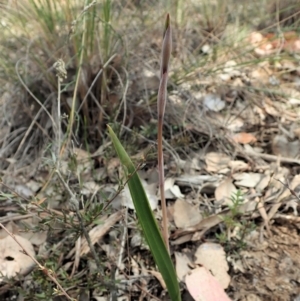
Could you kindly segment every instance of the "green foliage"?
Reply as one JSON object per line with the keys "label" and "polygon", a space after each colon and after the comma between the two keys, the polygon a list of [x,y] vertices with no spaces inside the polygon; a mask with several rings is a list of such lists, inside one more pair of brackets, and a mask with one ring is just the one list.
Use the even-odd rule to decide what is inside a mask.
{"label": "green foliage", "polygon": [[[223,216],[224,228],[222,232],[215,234],[220,243],[225,245],[226,251],[230,251],[243,249],[247,246],[245,240],[245,236],[250,233],[255,229],[255,223],[247,220],[243,219],[243,214],[240,210],[240,206],[244,203],[244,198],[241,191],[239,189],[235,194],[231,196],[231,204],[228,205],[230,211],[229,214],[224,217]],[[233,236],[233,238],[230,237]]]}
{"label": "green foliage", "polygon": [[141,126],[141,130],[140,133],[147,138],[151,138],[150,139],[157,136],[157,125],[153,123],[149,123],[149,124],[144,125],[146,126]]}
{"label": "green foliage", "polygon": [[231,213],[231,217],[234,218],[238,217],[241,213],[239,209],[240,205],[242,205],[244,201],[244,199],[241,190],[237,190],[236,194],[235,194],[231,196],[231,202],[233,203],[228,205]]}
{"label": "green foliage", "polygon": [[177,301],[181,300],[178,282],[175,269],[172,262],[158,226],[151,209],[144,189],[134,166],[122,145],[110,127],[109,128],[109,133],[119,158],[123,165],[125,173],[129,179],[128,184],[130,192],[142,230],[158,268],[161,273],[166,284],[172,301]]}

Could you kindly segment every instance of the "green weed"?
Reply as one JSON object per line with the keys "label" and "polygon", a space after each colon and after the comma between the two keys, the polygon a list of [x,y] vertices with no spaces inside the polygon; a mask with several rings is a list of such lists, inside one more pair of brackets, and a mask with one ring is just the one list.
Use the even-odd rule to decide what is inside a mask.
{"label": "green weed", "polygon": [[243,212],[240,211],[240,207],[244,202],[244,198],[242,193],[239,189],[231,198],[231,204],[228,205],[229,210],[229,214],[223,217],[224,229],[221,230],[221,233],[217,233],[216,236],[221,244],[225,245],[225,250],[231,252],[235,250],[236,251],[246,248],[247,244],[246,245],[245,237],[255,229],[255,223],[251,221],[243,220]]}

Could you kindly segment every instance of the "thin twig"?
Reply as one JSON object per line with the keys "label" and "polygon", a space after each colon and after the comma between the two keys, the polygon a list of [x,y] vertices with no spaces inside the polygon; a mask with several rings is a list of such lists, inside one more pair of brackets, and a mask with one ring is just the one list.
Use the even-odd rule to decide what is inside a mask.
{"label": "thin twig", "polygon": [[278,161],[282,163],[292,164],[296,164],[300,165],[300,160],[298,159],[289,158],[277,156],[275,155],[266,154],[262,153],[258,153],[252,150],[243,150],[240,155],[244,155],[245,153],[250,156],[253,156],[258,157],[264,160],[274,162]]}
{"label": "thin twig", "polygon": [[281,180],[273,178],[279,182],[290,191],[291,194],[296,197],[299,202],[300,200],[299,194],[298,196],[297,193],[292,189],[290,187],[289,183],[286,184],[281,181]]}
{"label": "thin twig", "polygon": [[[118,54],[115,54],[111,56],[99,71],[92,82],[88,89],[88,90],[85,96],[81,102],[78,108],[77,109],[77,113],[79,113],[79,112],[83,106],[86,101],[89,95],[90,97],[92,90],[92,89],[98,81],[98,79],[102,73],[104,69],[108,67],[109,65],[117,55]],[[103,109],[101,105],[99,105],[99,108],[102,112],[103,113],[107,115]],[[97,105],[97,102],[96,103]]]}
{"label": "thin twig", "polygon": [[27,86],[21,76],[19,70],[19,65],[21,61],[21,58],[17,63],[15,68],[16,70],[17,75],[19,80],[23,86],[30,95],[41,107],[46,113],[49,117],[53,125],[55,126],[55,122],[52,116],[45,106],[33,93]]}

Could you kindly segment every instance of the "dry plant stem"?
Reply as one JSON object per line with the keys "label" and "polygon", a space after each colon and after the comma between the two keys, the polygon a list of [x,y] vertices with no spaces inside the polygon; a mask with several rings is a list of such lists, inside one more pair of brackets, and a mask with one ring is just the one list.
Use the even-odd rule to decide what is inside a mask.
{"label": "dry plant stem", "polygon": [[79,236],[75,244],[75,257],[73,265],[72,271],[70,275],[71,279],[73,277],[79,265],[80,261],[80,253],[81,243],[82,241],[81,236]]}
{"label": "dry plant stem", "polygon": [[60,158],[61,140],[61,81],[59,77],[58,78],[58,90],[57,109],[58,114],[57,119],[57,132],[58,130],[57,137],[57,141],[56,162],[57,160],[56,165],[57,169],[61,168],[60,167]]}
{"label": "dry plant stem", "polygon": [[275,214],[273,218],[276,219],[280,219],[291,222],[298,223],[296,224],[300,223],[300,218],[299,216],[287,215],[282,214],[278,213],[276,214]]}
{"label": "dry plant stem", "polygon": [[[21,61],[22,60],[19,60],[16,65],[16,73],[20,82],[26,90],[40,106],[41,107],[37,114],[36,114],[21,141],[15,153],[13,158],[16,158],[23,146],[25,141],[31,132],[31,130],[35,124],[46,136],[48,135],[46,131],[41,127],[37,121],[38,117],[41,113],[43,111],[45,111],[48,115],[52,122],[53,122],[54,122],[54,119],[46,108],[46,103],[48,102],[49,98],[46,100],[44,104],[41,103],[39,99],[35,97],[26,84],[23,80],[18,70],[19,70],[19,65]],[[12,167],[12,164],[10,164],[8,170]],[[54,124],[54,126],[55,128],[55,122]]]}
{"label": "dry plant stem", "polygon": [[284,187],[288,189],[292,195],[296,197],[299,202],[300,200],[299,194],[298,196],[297,193],[292,189],[290,187],[289,183],[286,184],[284,183],[279,179],[274,179],[281,183]]}
{"label": "dry plant stem", "polygon": [[41,265],[33,256],[31,256],[17,239],[14,234],[9,231],[1,222],[0,224],[1,228],[10,236],[14,239],[17,244],[22,248],[24,254],[31,258],[31,259],[43,272],[46,275],[55,283],[62,293],[66,296],[68,300],[75,301],[77,300],[73,298],[68,295],[68,294],[53,275],[54,274],[53,271],[50,270]]}
{"label": "dry plant stem", "polygon": [[52,116],[45,106],[44,105],[31,91],[23,80],[19,72],[19,65],[21,60],[19,60],[16,65],[16,67],[15,67],[18,78],[20,82],[25,89],[30,95],[40,106],[46,113],[50,119],[52,123],[54,126],[56,125],[54,120]]}
{"label": "dry plant stem", "polygon": [[160,76],[161,74],[159,90],[157,98],[158,110],[158,160],[159,180],[159,184],[161,200],[163,223],[163,237],[168,251],[170,254],[169,241],[168,222],[166,202],[165,198],[164,189],[164,169],[163,146],[163,124],[166,102],[167,94],[167,90],[168,70],[172,44],[171,37],[170,19],[168,14],[166,19],[165,30],[163,38],[161,65]]}
{"label": "dry plant stem", "polygon": [[[92,89],[97,82],[104,69],[108,67],[116,56],[118,55],[116,54],[115,54],[111,56],[103,66],[102,68],[97,74],[95,78],[89,87],[89,88],[86,94],[77,110],[77,112],[79,112],[85,103],[87,98],[91,93]],[[102,107],[100,105],[99,109],[103,112],[102,113],[107,115]]]}
{"label": "dry plant stem", "polygon": [[[42,113],[44,109],[42,108],[40,108],[36,115],[34,117],[30,125],[26,131],[26,132],[21,141],[15,153],[13,158],[17,158],[18,155],[22,149],[23,146],[26,140],[32,132],[31,132],[34,125],[36,125],[40,128],[42,127],[38,125],[38,123],[37,119],[38,119],[40,114]],[[48,98],[45,102],[45,106],[48,100]]]}
{"label": "dry plant stem", "polygon": [[[129,85],[129,79],[128,81],[129,76],[127,70],[124,68],[122,68],[126,76],[126,80],[125,87],[123,87],[122,81],[117,71],[112,67],[112,68],[118,76],[119,78],[119,82],[121,83],[123,90],[122,100],[121,101],[118,109],[116,114],[115,115],[114,121],[116,122],[122,107],[123,106],[123,115],[122,126],[120,127],[120,131],[119,135],[121,136],[124,130],[123,125],[125,125],[127,116],[127,101],[126,96],[128,91]],[[122,105],[124,104],[124,106]]]}
{"label": "dry plant stem", "polygon": [[168,223],[167,212],[165,196],[164,189],[164,168],[163,147],[163,119],[163,115],[159,114],[158,119],[158,161],[159,181],[159,185],[161,201],[162,210],[163,222],[163,236],[168,252],[170,252],[169,247],[169,242]]}
{"label": "dry plant stem", "polygon": [[7,216],[1,217],[0,219],[0,223],[4,223],[14,221],[16,221],[29,218],[36,216],[36,214],[32,214],[32,213],[30,214],[23,215],[19,214],[14,214]]}
{"label": "dry plant stem", "polygon": [[274,162],[280,161],[278,162],[283,163],[292,164],[296,164],[300,165],[300,160],[298,159],[289,158],[276,156],[277,155],[273,155],[262,153],[258,153],[254,151],[244,150],[244,151],[239,153],[242,155],[247,154],[247,155],[261,158],[264,160]]}
{"label": "dry plant stem", "polygon": [[[73,94],[71,111],[68,125],[67,134],[68,135],[60,151],[60,155],[62,155],[66,146],[67,146],[71,139],[75,113],[76,103],[77,94],[80,78],[84,56],[86,44],[87,28],[87,14],[83,14],[83,31],[81,45],[82,47],[79,60],[78,67],[79,65],[78,70],[76,78],[76,81]],[[89,5],[88,0],[86,0],[84,5],[85,9],[92,7],[90,6]]]}
{"label": "dry plant stem", "polygon": [[87,4],[82,11],[81,11],[79,15],[76,19],[76,20],[73,21],[72,24],[73,27],[77,24],[80,18],[81,17],[93,6],[98,2],[96,1],[91,2],[88,6]]}
{"label": "dry plant stem", "polygon": [[57,139],[56,152],[56,168],[59,169],[60,167],[60,160],[61,140],[61,83],[66,77],[67,79],[67,69],[66,71],[64,60],[60,59],[56,61],[54,65],[53,65],[56,70],[56,75],[58,79],[58,86],[57,107],[57,112],[56,129],[57,133],[56,134]]}

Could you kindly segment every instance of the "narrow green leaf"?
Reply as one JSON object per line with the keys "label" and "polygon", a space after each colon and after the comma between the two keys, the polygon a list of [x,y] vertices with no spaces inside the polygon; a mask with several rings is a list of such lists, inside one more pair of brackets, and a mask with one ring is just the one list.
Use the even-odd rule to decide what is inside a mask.
{"label": "narrow green leaf", "polygon": [[168,252],[150,206],[144,189],[138,175],[135,171],[135,167],[122,145],[110,126],[108,126],[109,134],[112,140],[115,149],[127,175],[130,178],[128,182],[129,188],[140,224],[149,247],[160,272],[165,282],[172,301],[181,301],[179,286],[174,266]]}

